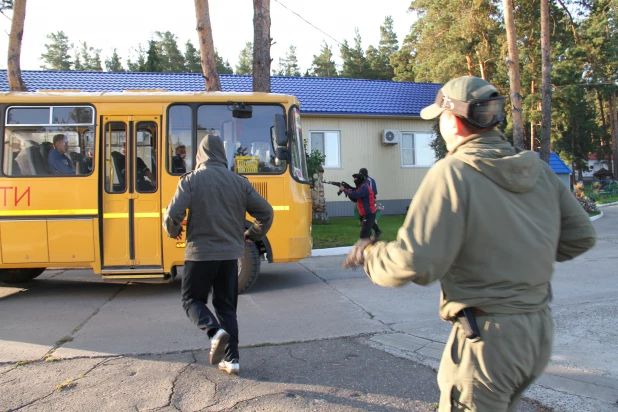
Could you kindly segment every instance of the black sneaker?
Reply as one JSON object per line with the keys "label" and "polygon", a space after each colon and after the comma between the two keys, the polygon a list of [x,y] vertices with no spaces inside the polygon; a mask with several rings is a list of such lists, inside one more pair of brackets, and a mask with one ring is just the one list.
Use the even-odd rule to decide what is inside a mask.
{"label": "black sneaker", "polygon": [[375,232],[375,239],[378,240],[381,236],[383,232],[381,230],[377,230],[379,231]]}

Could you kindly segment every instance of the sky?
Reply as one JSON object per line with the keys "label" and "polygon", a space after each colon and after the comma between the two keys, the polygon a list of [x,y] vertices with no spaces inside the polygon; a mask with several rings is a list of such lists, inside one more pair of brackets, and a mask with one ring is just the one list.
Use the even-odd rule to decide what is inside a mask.
{"label": "sky", "polygon": [[[152,38],[156,31],[169,31],[176,35],[180,50],[184,53],[184,45],[188,39],[198,48],[194,0],[28,0],[27,5],[21,60],[21,70],[39,70],[42,63],[40,57],[46,50],[44,45],[50,41],[45,37],[50,33],[62,30],[76,46],[83,40],[90,46],[102,50],[101,57],[102,63],[116,48],[126,68],[127,57],[136,60],[135,51],[140,44],[146,49],[148,40]],[[314,55],[319,54],[323,39],[331,46],[337,64],[341,64],[338,45],[334,39],[342,43],[347,39],[350,44],[354,45],[355,28],[359,29],[364,50],[370,45],[378,46],[380,30],[386,16],[391,15],[400,46],[415,18],[407,10],[412,0],[271,0],[271,36],[275,44],[271,47],[272,69],[278,68],[279,57],[284,57],[290,45],[296,46],[299,65],[303,74],[311,65]],[[253,0],[210,0],[209,5],[214,43],[220,55],[235,68],[240,53],[246,42],[253,41]],[[11,23],[9,18],[0,15],[0,35],[5,36],[0,46],[0,69],[6,69],[8,41]],[[315,28],[301,18],[297,14],[321,30]]]}

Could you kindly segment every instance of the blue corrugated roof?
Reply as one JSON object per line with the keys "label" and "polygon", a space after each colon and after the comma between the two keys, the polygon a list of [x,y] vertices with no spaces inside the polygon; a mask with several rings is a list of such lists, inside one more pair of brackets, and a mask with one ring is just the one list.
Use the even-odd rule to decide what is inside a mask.
{"label": "blue corrugated roof", "polygon": [[571,170],[561,158],[556,153],[552,152],[550,154],[549,164],[553,171],[557,174],[571,174],[572,172]]}
{"label": "blue corrugated roof", "polygon": [[[434,102],[437,91],[442,85],[436,84],[354,79],[274,76],[271,79],[271,92],[276,93],[289,94],[297,97],[301,103],[301,109],[303,113],[418,116],[422,108]],[[164,89],[170,91],[204,91],[204,82],[201,74],[189,73],[93,72],[65,71],[22,71],[22,77],[29,91],[48,89],[73,89],[88,92],[118,92],[131,89]],[[220,75],[222,91],[248,92],[252,91],[252,75]],[[0,76],[0,91],[10,91],[5,69]]]}

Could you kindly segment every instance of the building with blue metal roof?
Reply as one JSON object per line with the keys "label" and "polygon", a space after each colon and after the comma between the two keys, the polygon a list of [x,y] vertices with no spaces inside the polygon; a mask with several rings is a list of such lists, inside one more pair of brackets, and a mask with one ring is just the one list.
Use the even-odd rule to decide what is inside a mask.
{"label": "building with blue metal roof", "polygon": [[[419,117],[421,109],[434,102],[440,84],[353,79],[273,76],[271,82],[271,92],[293,95],[299,99],[303,118],[303,133],[309,150],[316,150],[326,155],[323,180],[351,182],[353,174],[363,167],[368,169],[369,173],[379,184],[379,202],[385,206],[384,213],[403,214],[428,169],[435,161],[434,153],[429,144],[433,139],[432,129],[435,121],[426,121]],[[22,71],[22,77],[29,91],[52,90],[80,90],[86,92],[121,92],[127,90],[162,90],[178,92],[201,92],[205,89],[202,74],[190,73],[90,72],[68,71]],[[338,196],[336,188],[326,187],[327,211],[330,216],[352,216],[353,203]],[[219,75],[223,92],[252,92],[252,75]],[[552,153],[550,164],[568,186],[571,171],[557,155]],[[5,74],[0,76],[0,91],[9,92],[8,82]]]}

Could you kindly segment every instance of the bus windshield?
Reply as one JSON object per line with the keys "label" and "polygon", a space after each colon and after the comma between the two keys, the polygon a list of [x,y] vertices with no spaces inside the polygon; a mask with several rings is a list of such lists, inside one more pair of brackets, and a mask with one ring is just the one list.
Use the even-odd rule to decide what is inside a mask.
{"label": "bus windshield", "polygon": [[233,118],[232,104],[207,104],[199,106],[197,114],[198,143],[205,134],[214,134],[220,136],[223,140],[228,162],[228,168],[237,173],[282,174],[286,169],[286,162],[276,158],[276,144],[273,140],[274,114],[285,115],[284,107],[277,105],[253,105],[252,118]]}

